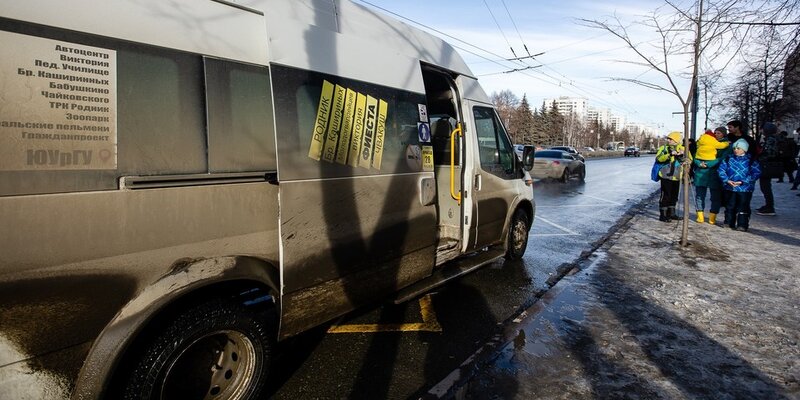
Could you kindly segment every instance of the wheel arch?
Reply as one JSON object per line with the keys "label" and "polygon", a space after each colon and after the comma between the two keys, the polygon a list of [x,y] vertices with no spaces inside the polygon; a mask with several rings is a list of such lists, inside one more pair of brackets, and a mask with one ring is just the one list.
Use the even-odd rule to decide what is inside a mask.
{"label": "wheel arch", "polygon": [[95,340],[80,371],[72,399],[96,399],[103,398],[123,365],[141,334],[156,323],[199,298],[212,295],[235,295],[255,290],[262,292],[259,301],[271,301],[276,308],[280,308],[280,281],[277,267],[262,259],[244,256],[230,256],[217,258],[190,260],[180,260],[174,264],[171,272],[139,291],[137,295],[123,307]]}
{"label": "wheel arch", "polygon": [[510,212],[507,214],[501,243],[502,242],[505,250],[507,251],[508,236],[513,217],[517,210],[522,209],[527,215],[529,219],[529,229],[532,228],[533,222],[535,215],[535,207],[531,200],[527,199],[522,199],[518,197],[515,203],[509,208]]}
{"label": "wheel arch", "polygon": [[532,229],[533,221],[535,214],[535,206],[531,199],[517,197],[515,204],[511,207],[506,219],[504,231],[502,237],[502,248],[505,254],[509,252],[509,236],[511,232],[514,215],[520,210],[524,212],[528,219],[528,230]]}

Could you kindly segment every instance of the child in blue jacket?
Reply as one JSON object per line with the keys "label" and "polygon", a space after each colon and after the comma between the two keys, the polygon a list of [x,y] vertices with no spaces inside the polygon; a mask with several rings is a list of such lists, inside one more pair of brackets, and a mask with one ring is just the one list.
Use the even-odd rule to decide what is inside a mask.
{"label": "child in blue jacket", "polygon": [[728,200],[726,208],[726,223],[733,229],[741,228],[746,232],[749,227],[749,220],[751,211],[750,204],[754,189],[754,184],[761,175],[761,169],[758,161],[752,159],[747,152],[749,145],[744,139],[738,139],[733,146],[733,154],[727,157],[722,161],[718,170],[718,174],[724,185],[724,190],[728,191]]}

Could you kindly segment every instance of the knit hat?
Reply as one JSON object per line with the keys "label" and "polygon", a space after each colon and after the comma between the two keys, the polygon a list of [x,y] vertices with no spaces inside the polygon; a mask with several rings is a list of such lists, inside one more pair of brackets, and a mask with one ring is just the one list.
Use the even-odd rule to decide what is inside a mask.
{"label": "knit hat", "polygon": [[774,123],[770,122],[766,122],[763,126],[763,131],[765,135],[775,135],[777,132],[777,127]]}
{"label": "knit hat", "polygon": [[746,140],[742,139],[738,139],[733,145],[733,147],[734,149],[739,148],[745,151],[745,152],[748,151],[749,147],[749,145]]}
{"label": "knit hat", "polygon": [[719,131],[720,132],[724,135],[727,135],[727,128],[723,126],[722,126],[715,128],[715,131]]}
{"label": "knit hat", "polygon": [[681,133],[677,131],[670,132],[667,136],[668,139],[671,139],[677,143],[680,143],[681,141]]}

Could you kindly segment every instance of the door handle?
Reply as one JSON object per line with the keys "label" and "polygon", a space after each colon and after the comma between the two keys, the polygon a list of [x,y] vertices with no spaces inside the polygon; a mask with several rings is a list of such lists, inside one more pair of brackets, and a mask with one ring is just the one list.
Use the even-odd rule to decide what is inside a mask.
{"label": "door handle", "polygon": [[451,132],[450,149],[451,160],[450,161],[450,190],[452,198],[456,200],[459,205],[461,205],[461,190],[457,194],[455,191],[455,153],[456,135],[461,136],[462,132],[461,124],[459,123],[456,129]]}
{"label": "door handle", "polygon": [[474,186],[476,191],[480,191],[482,187],[482,176],[481,174],[477,174],[475,175]]}

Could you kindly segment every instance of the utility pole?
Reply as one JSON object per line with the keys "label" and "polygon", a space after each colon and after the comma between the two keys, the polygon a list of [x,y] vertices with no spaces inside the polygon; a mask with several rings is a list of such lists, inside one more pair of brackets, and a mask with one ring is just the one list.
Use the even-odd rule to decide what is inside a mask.
{"label": "utility pole", "polygon": [[697,122],[698,102],[698,97],[699,93],[697,81],[700,79],[696,80],[693,89],[694,93],[692,101],[691,120],[691,137],[696,140],[697,137],[696,132],[697,131],[696,126]]}

